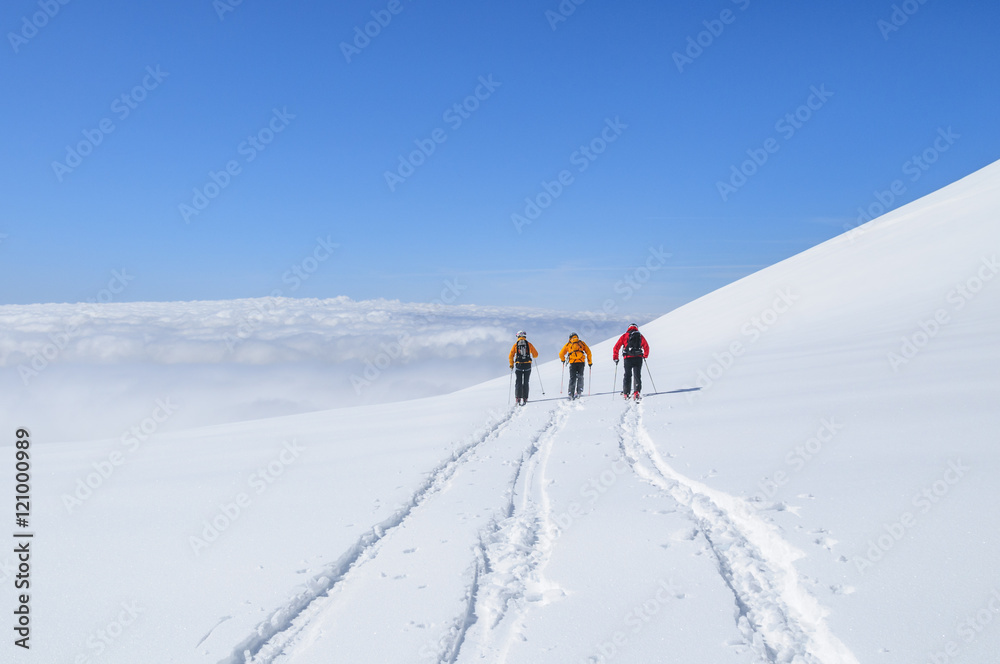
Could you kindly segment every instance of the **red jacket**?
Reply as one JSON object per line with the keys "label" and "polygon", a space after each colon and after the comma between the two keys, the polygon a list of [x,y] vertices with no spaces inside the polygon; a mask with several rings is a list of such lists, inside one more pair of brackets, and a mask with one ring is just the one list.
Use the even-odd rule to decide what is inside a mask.
{"label": "red jacket", "polygon": [[[619,350],[622,349],[624,358],[624,348],[628,342],[629,332],[625,332],[618,340],[613,349],[613,360],[618,362],[619,356]],[[641,345],[643,352],[642,358],[648,358],[649,352],[649,347],[645,337],[640,334],[641,340]]]}

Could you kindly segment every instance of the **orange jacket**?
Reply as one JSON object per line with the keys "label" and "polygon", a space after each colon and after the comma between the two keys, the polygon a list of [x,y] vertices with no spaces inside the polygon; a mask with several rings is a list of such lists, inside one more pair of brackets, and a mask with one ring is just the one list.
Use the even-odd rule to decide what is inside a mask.
{"label": "orange jacket", "polygon": [[590,348],[585,342],[581,341],[577,335],[570,336],[570,341],[565,344],[559,353],[559,359],[564,362],[567,360],[567,354],[569,363],[582,363],[585,359],[588,364],[592,364],[592,356]]}
{"label": "orange jacket", "polygon": [[[534,346],[529,342],[527,342],[530,355],[526,361],[522,360],[518,360],[518,364],[531,364],[531,357],[538,358],[538,353]],[[513,345],[509,354],[509,362],[510,368],[514,368],[515,361],[515,357],[517,353],[517,341]]]}

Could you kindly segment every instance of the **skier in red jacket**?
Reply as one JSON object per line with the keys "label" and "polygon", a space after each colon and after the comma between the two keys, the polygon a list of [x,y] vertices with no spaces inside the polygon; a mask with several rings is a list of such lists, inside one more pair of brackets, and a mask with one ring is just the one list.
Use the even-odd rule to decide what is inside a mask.
{"label": "skier in red jacket", "polygon": [[641,390],[641,371],[644,358],[648,358],[649,348],[647,341],[639,331],[635,323],[629,325],[628,329],[619,339],[613,349],[613,360],[617,364],[619,360],[619,349],[624,360],[623,395],[626,400],[630,395],[634,375],[634,392],[631,396],[635,399],[639,399]]}

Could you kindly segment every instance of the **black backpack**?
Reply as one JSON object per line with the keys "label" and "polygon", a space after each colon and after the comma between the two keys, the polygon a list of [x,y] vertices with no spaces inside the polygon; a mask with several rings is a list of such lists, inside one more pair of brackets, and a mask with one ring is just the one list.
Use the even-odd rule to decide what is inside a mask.
{"label": "black backpack", "polygon": [[624,355],[634,357],[643,355],[642,343],[641,342],[642,338],[640,333],[637,329],[629,333],[628,341],[625,350]]}
{"label": "black backpack", "polygon": [[516,343],[517,346],[516,357],[517,362],[526,362],[530,361],[530,358],[528,342],[523,338],[519,338]]}

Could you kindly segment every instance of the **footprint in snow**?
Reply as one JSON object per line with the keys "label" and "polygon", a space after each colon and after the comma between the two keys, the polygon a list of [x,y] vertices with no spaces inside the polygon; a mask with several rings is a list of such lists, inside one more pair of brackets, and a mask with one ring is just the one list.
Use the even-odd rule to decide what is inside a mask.
{"label": "footprint in snow", "polygon": [[852,594],[857,590],[852,586],[841,584],[830,585],[831,592],[836,595],[848,595]]}
{"label": "footprint in snow", "polygon": [[762,512],[769,511],[783,512],[787,510],[789,506],[785,503],[780,501],[779,502],[765,503],[762,501],[750,499],[750,502],[754,505],[757,510]]}
{"label": "footprint in snow", "polygon": [[830,538],[824,537],[822,538],[818,538],[814,540],[814,543],[821,546],[827,550],[832,551],[833,547],[839,542],[837,540]]}
{"label": "footprint in snow", "polygon": [[405,554],[410,554],[415,552],[418,550],[415,546],[414,548],[411,548],[403,550],[404,555]]}
{"label": "footprint in snow", "polygon": [[699,532],[697,528],[690,527],[675,531],[671,535],[671,539],[675,541],[693,541],[697,536]]}

